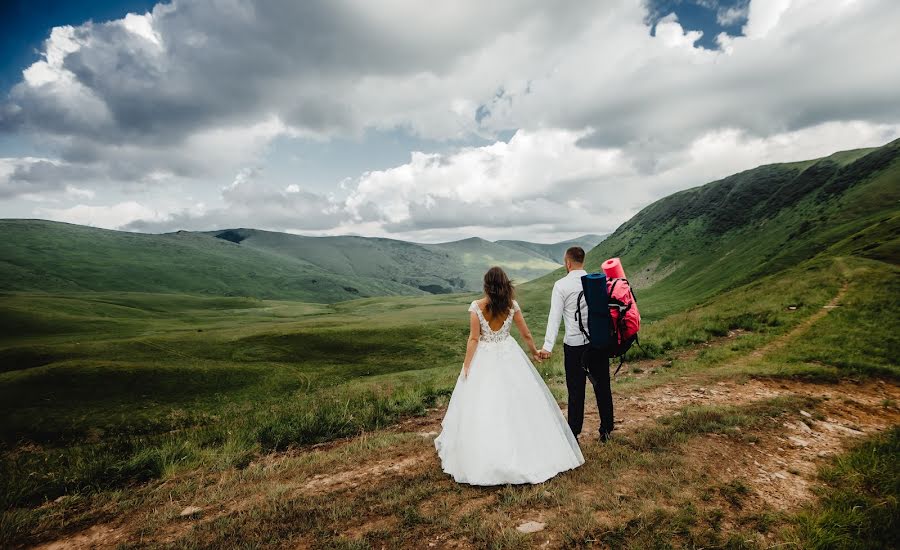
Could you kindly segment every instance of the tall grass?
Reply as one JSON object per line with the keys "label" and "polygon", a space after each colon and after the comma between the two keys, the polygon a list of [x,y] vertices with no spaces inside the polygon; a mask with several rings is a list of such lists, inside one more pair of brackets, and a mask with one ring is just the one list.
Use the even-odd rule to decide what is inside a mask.
{"label": "tall grass", "polygon": [[145,481],[189,468],[202,467],[214,469],[245,466],[259,453],[312,444],[355,435],[389,425],[402,417],[421,415],[450,393],[451,387],[405,386],[386,391],[375,390],[348,392],[344,388],[270,405],[260,410],[237,407],[227,412],[216,422],[167,433],[147,436],[109,435],[95,443],[83,443],[51,449],[28,446],[4,453],[0,461],[0,506],[6,508],[31,505],[69,493],[98,491]]}

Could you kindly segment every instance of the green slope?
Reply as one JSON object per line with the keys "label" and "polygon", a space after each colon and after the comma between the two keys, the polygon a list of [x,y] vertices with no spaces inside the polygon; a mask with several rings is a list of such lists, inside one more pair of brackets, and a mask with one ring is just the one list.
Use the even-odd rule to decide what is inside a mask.
{"label": "green slope", "polygon": [[163,292],[290,299],[323,302],[334,302],[365,296],[424,293],[409,286],[380,278],[335,274],[310,263],[249,248],[204,234],[184,232],[162,235],[154,235],[114,231],[40,220],[0,220],[0,291],[74,292],[90,291]]}
{"label": "green slope", "polygon": [[598,245],[608,235],[587,234],[576,238],[561,242],[548,244],[538,243],[516,240],[500,240],[495,242],[498,244],[524,251],[538,254],[561,265],[564,261],[565,251],[572,246],[579,246],[587,251]]}
{"label": "green slope", "polygon": [[391,239],[350,236],[312,237],[242,228],[209,232],[208,234],[237,243],[241,246],[312,264],[332,273],[384,279],[436,294],[480,289],[483,274],[491,265],[503,266],[515,280],[526,281],[558,268],[559,263],[551,260],[541,248],[548,245],[533,243],[522,243],[535,248],[507,246],[477,238],[438,244],[421,244]]}
{"label": "green slope", "polygon": [[515,281],[527,281],[560,267],[548,257],[543,247],[561,246],[521,242],[517,248],[476,238],[441,244],[421,244],[389,239],[348,236],[332,237],[311,237],[249,229],[231,229],[200,233],[182,231],[160,235],[121,232],[40,220],[0,220],[0,291],[78,292],[83,291],[115,291],[194,294],[299,300],[326,303],[371,296],[439,294],[479,290],[484,272],[493,265],[503,266]]}
{"label": "green slope", "polygon": [[482,285],[482,278],[486,270],[492,266],[498,265],[504,268],[514,281],[527,281],[543,275],[559,267],[559,264],[533,252],[517,250],[497,243],[478,238],[471,238],[447,243],[421,245],[431,250],[447,254],[454,259],[463,271],[463,278],[467,283],[466,288],[473,290],[480,290]]}
{"label": "green slope", "polygon": [[[818,160],[762,166],[708,184],[674,194],[649,205],[588,253],[587,269],[598,270],[601,262],[610,257],[620,257],[645,306],[641,311],[651,319],[690,307],[726,290],[736,288],[770,274],[774,274],[818,256],[852,255],[897,264],[900,254],[900,139],[879,148],[841,152]],[[535,294],[543,292],[561,275],[558,271],[526,285]]]}
{"label": "green slope", "polygon": [[323,237],[312,237],[250,229],[229,229],[222,231],[209,232],[213,236],[239,243],[240,247],[261,251],[292,260],[299,260],[316,266],[327,272],[350,276],[383,279],[431,293],[448,293],[465,289],[466,283],[454,257],[437,250],[432,250],[417,244],[398,240],[349,236]]}

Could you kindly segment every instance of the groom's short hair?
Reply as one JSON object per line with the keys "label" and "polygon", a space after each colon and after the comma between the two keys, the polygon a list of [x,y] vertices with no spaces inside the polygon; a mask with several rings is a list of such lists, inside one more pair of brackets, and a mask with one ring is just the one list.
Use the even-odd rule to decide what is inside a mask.
{"label": "groom's short hair", "polygon": [[580,264],[584,263],[585,256],[585,252],[582,247],[574,246],[567,249],[565,256],[575,263]]}

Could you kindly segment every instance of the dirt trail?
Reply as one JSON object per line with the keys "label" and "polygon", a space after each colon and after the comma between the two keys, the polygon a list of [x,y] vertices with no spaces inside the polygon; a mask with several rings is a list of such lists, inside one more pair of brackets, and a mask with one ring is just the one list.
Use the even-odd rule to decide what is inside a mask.
{"label": "dirt trail", "polygon": [[834,297],[825,305],[787,333],[761,347],[754,350],[745,357],[744,362],[757,360],[768,354],[781,348],[788,342],[802,336],[813,325],[825,316],[836,307],[840,307],[840,303],[848,290],[849,284],[845,282]]}
{"label": "dirt trail", "polygon": [[[883,382],[862,384],[848,383],[822,385],[791,381],[751,380],[745,383],[723,381],[708,385],[690,383],[653,388],[638,395],[616,400],[617,415],[623,419],[615,434],[627,434],[653,423],[656,418],[671,414],[687,405],[743,405],[782,396],[796,395],[824,398],[820,420],[804,417],[805,421],[779,421],[773,434],[760,443],[742,445],[713,434],[703,436],[710,444],[694,445],[699,451],[693,459],[707,464],[728,464],[720,474],[723,480],[740,479],[750,486],[757,507],[781,510],[792,509],[813,497],[811,490],[818,465],[827,457],[841,452],[855,440],[878,432],[900,421],[897,409],[885,410],[881,404],[887,400],[900,401],[900,388]],[[372,486],[384,483],[397,483],[425,469],[441,469],[431,441],[439,428],[440,414],[432,414],[427,424],[416,422],[415,428],[422,441],[419,451],[407,456],[382,455],[351,468],[292,482],[278,481],[281,489],[293,495],[340,494],[360,485]],[[144,519],[139,515],[113,524],[97,525],[59,540],[38,546],[42,549],[115,547],[125,541],[136,542],[136,526]],[[177,518],[153,537],[158,542],[173,542],[194,525],[251,509],[263,499],[252,498],[224,503],[222,508],[189,521]],[[496,499],[486,495],[473,502],[456,502],[454,518],[487,507]],[[374,518],[352,528],[346,535],[357,538],[391,523],[390,518]],[[585,433],[591,433],[598,425],[596,414],[587,414]],[[554,514],[543,511],[536,516],[546,523]],[[595,445],[599,443],[585,441],[582,445]]]}
{"label": "dirt trail", "polygon": [[[886,382],[828,384],[752,379],[746,381],[726,380],[711,382],[700,373],[664,385],[651,387],[629,396],[614,396],[617,420],[616,434],[627,434],[653,424],[656,418],[672,414],[688,405],[744,405],[783,396],[806,396],[822,399],[815,416],[805,410],[801,420],[779,420],[759,442],[740,443],[713,433],[702,437],[711,444],[697,445],[698,453],[691,459],[725,466],[718,474],[723,480],[740,479],[751,487],[753,506],[785,510],[792,509],[813,497],[811,490],[818,466],[827,457],[843,451],[856,439],[870,435],[900,422],[900,411],[895,407],[886,408],[883,403],[900,401],[900,387]],[[383,431],[418,436],[421,443],[400,453],[387,449],[349,467],[303,479],[277,479],[279,493],[292,495],[338,495],[363,485],[395,484],[426,470],[441,470],[433,445],[433,439],[439,431],[443,410],[432,410],[427,416],[408,420]],[[114,523],[97,525],[38,547],[44,549],[114,547],[124,542],[149,542],[146,534],[139,540],[140,526],[146,523],[149,512],[138,511]],[[250,509],[259,503],[268,487],[262,481],[255,496],[221,503],[220,507],[191,519],[177,518],[150,536],[150,540],[159,543],[173,542],[195,525]],[[786,334],[739,359],[741,363],[755,361],[801,335],[839,303],[846,286],[827,305]],[[496,497],[489,495],[449,504],[454,518],[490,506]],[[355,538],[396,523],[396,518],[376,517],[353,527],[346,535]],[[589,406],[586,413],[584,435],[596,433],[600,421],[593,407]],[[310,453],[338,452],[349,440],[301,452]],[[544,521],[552,519],[553,511],[542,510],[534,515]],[[600,444],[583,437],[583,446]],[[265,462],[278,462],[279,456],[265,457]]]}

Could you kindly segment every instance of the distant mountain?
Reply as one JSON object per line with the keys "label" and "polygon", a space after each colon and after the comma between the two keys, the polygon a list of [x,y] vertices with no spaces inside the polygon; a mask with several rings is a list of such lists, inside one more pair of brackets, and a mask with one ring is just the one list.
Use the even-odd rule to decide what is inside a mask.
{"label": "distant mountain", "polygon": [[360,277],[389,281],[421,292],[444,293],[464,290],[468,287],[462,271],[453,257],[447,254],[413,243],[398,240],[349,236],[325,237],[312,237],[244,228],[209,232],[205,234],[215,238],[233,242],[243,249],[261,252],[286,261],[297,261],[313,265],[325,272],[351,277]]}
{"label": "distant mountain", "polygon": [[311,263],[331,272],[347,275],[364,276],[386,279],[432,293],[443,293],[480,289],[483,275],[486,269],[494,265],[501,265],[515,281],[522,282],[541,276],[559,267],[565,250],[576,243],[590,249],[603,238],[595,235],[588,235],[560,243],[546,244],[517,241],[489,241],[476,237],[450,242],[434,244],[423,244],[390,239],[353,236],[313,237],[250,229],[228,229],[206,233],[215,237],[239,243],[243,246]]}
{"label": "distant mountain", "polygon": [[0,290],[54,292],[100,291],[161,292],[290,299],[323,302],[332,302],[364,296],[425,293],[406,285],[374,277],[338,275],[303,260],[286,258],[199,233],[185,232],[157,235],[114,231],[40,220],[0,220]]}
{"label": "distant mountain", "polygon": [[523,251],[527,251],[538,254],[550,260],[559,264],[563,263],[566,250],[573,246],[580,246],[586,251],[590,250],[605,239],[608,235],[587,234],[570,240],[551,244],[545,244],[514,240],[502,240],[496,241],[496,243]]}
{"label": "distant mountain", "polygon": [[527,281],[560,267],[542,252],[542,247],[560,247],[563,243],[548,245],[529,243],[511,246],[475,238],[441,244],[422,244],[390,239],[348,236],[332,237],[312,237],[242,228],[203,232],[180,232],[158,235],[114,231],[40,220],[0,220],[0,290],[58,292],[85,291],[110,291],[175,292],[328,302],[378,295],[446,293],[480,289],[483,272],[492,265],[502,265],[516,282]]}

